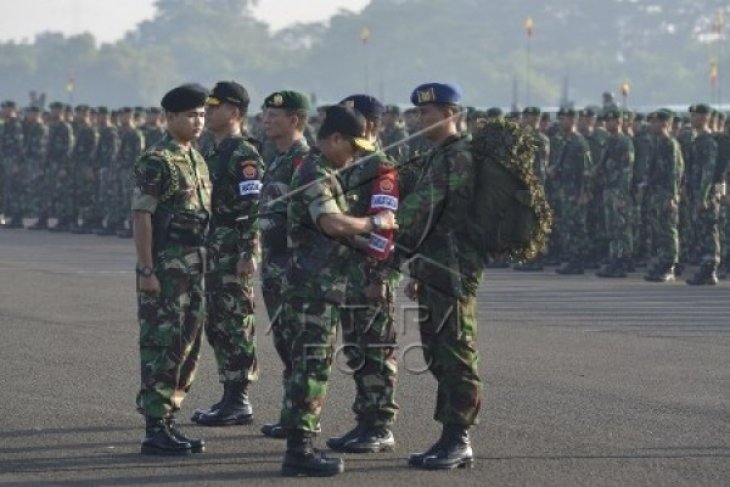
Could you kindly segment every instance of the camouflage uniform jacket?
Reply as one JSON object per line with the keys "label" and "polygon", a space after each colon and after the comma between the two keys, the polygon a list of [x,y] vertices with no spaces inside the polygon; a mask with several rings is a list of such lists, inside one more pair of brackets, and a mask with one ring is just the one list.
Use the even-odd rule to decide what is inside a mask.
{"label": "camouflage uniform jacket", "polygon": [[24,158],[32,165],[39,166],[45,157],[47,148],[48,136],[48,128],[45,124],[38,122],[27,123],[25,128],[24,145]]}
{"label": "camouflage uniform jacket", "polygon": [[589,188],[589,177],[592,164],[589,146],[584,137],[576,132],[566,134],[562,134],[559,147],[554,153],[554,157],[551,166],[555,167],[559,190],[564,200],[575,200]]}
{"label": "camouflage uniform jacket", "polygon": [[98,140],[98,133],[95,128],[90,125],[85,125],[79,124],[77,130],[76,143],[75,143],[72,155],[74,162],[85,164],[88,168],[94,159],[94,155],[96,151]]}
{"label": "camouflage uniform jacket", "polygon": [[[211,270],[227,272],[235,272],[236,264],[241,253],[248,258],[253,258],[257,245],[259,199],[261,190],[261,180],[263,173],[263,162],[256,148],[240,135],[225,138],[212,148],[210,153],[204,154],[213,186],[212,197],[212,211],[211,228],[207,240],[207,246],[211,256]],[[249,218],[237,223],[236,219],[244,216]]]}
{"label": "camouflage uniform jacket", "polygon": [[342,241],[324,234],[319,226],[318,220],[322,215],[346,213],[348,209],[344,191],[336,170],[331,165],[321,154],[312,154],[306,158],[294,174],[290,189],[292,193],[287,209],[287,234],[290,254],[286,274],[287,297],[295,297],[322,300],[337,304],[342,303],[345,297],[347,282],[344,268],[351,254],[350,247]]}
{"label": "camouflage uniform jacket", "polygon": [[296,141],[287,152],[277,154],[275,158],[266,165],[262,182],[260,209],[262,215],[259,220],[264,258],[270,255],[286,254],[287,250],[287,197],[295,170],[302,162],[310,150],[304,138]]}
{"label": "camouflage uniform jacket", "polygon": [[677,140],[670,136],[666,135],[659,135],[654,137],[654,142],[648,164],[648,168],[645,179],[648,194],[653,197],[658,197],[662,199],[670,198],[677,202],[679,201],[680,186],[684,167],[681,148]]}
{"label": "camouflage uniform jacket", "polygon": [[404,241],[409,245],[416,245],[409,251],[423,257],[412,262],[411,272],[415,278],[433,285],[444,287],[445,291],[452,292],[454,296],[475,295],[483,265],[482,255],[469,238],[469,220],[474,194],[475,171],[470,150],[471,134],[458,134],[450,137],[426,154],[422,173],[413,190],[402,199],[397,215],[399,225],[398,242]]}
{"label": "camouflage uniform jacket", "polygon": [[48,144],[47,149],[47,155],[52,167],[59,169],[63,168],[72,152],[74,144],[74,137],[72,128],[70,124],[64,121],[56,121],[51,124],[49,128]]}
{"label": "camouflage uniform jacket", "polygon": [[708,132],[699,132],[692,145],[691,152],[691,164],[692,172],[690,181],[692,193],[696,197],[698,202],[707,202],[713,195],[715,173],[718,156],[718,145],[716,140],[712,133]]}
{"label": "camouflage uniform jacket", "polygon": [[155,259],[156,267],[172,268],[178,266],[184,270],[187,265],[181,260],[187,255],[198,251],[197,246],[181,243],[179,237],[184,233],[193,232],[203,237],[211,209],[211,184],[207,167],[202,155],[192,148],[185,150],[167,135],[157,146],[143,153],[134,165],[134,175],[135,185],[132,198],[132,211],[149,212],[152,216],[154,225],[157,217],[164,214],[172,216],[166,236],[173,237],[157,245]]}
{"label": "camouflage uniform jacket", "polygon": [[[373,185],[381,170],[395,169],[396,163],[382,151],[378,150],[374,152],[360,154],[361,161],[343,171],[340,178],[344,181],[344,188],[349,208],[349,214],[356,217],[367,217],[373,195]],[[398,278],[397,269],[393,269],[388,261],[381,262],[369,257],[366,251],[353,253],[353,260],[356,265],[362,266],[370,282],[383,282]],[[397,207],[392,209],[396,211]]]}
{"label": "camouflage uniform jacket", "polygon": [[114,126],[110,125],[102,128],[99,131],[99,140],[97,146],[96,156],[98,167],[105,169],[110,169],[113,165],[118,153],[120,142],[118,129]]}
{"label": "camouflage uniform jacket", "polygon": [[17,160],[21,158],[23,154],[23,142],[24,134],[22,122],[17,118],[12,118],[5,121],[1,130],[2,138],[0,142],[0,156],[4,159],[10,159]]}
{"label": "camouflage uniform jacket", "polygon": [[622,133],[613,134],[607,139],[598,169],[598,178],[600,182],[604,187],[618,190],[624,195],[630,195],[632,179],[634,159],[634,148],[633,143],[630,137]]}

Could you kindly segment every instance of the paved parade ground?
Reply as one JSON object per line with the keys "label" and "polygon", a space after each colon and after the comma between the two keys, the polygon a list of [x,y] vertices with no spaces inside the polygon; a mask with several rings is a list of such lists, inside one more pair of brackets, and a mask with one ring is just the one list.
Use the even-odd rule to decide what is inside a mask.
{"label": "paved parade ground", "polygon": [[[479,345],[485,393],[482,423],[473,430],[475,469],[433,473],[410,469],[404,461],[409,452],[426,449],[440,432],[432,417],[435,400],[435,380],[423,373],[414,314],[405,308],[399,315],[400,376],[398,398],[402,410],[395,426],[397,448],[393,453],[346,457],[346,474],[332,479],[284,479],[278,475],[285,442],[262,438],[259,425],[277,418],[281,392],[280,369],[262,304],[259,299],[256,318],[262,379],[250,389],[255,412],[255,425],[215,429],[187,426],[192,409],[216,402],[220,395],[211,348],[205,343],[199,374],[180,416],[187,432],[202,435],[208,442],[207,453],[183,458],[152,458],[139,456],[139,444],[144,432],[142,417],[134,411],[139,376],[132,240],[0,229],[0,485],[312,485],[593,486],[730,486],[730,281],[713,288],[688,286],[681,282],[664,285],[645,283],[637,273],[625,280],[602,280],[592,276],[560,277],[551,271],[535,274],[490,269],[480,291]],[[341,366],[334,370],[322,420],[323,436],[316,443],[352,428],[353,382]]]}

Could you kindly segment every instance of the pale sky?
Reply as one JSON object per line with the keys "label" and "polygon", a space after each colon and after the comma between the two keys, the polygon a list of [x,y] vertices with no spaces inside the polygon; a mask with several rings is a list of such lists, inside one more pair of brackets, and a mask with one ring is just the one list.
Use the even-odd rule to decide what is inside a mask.
{"label": "pale sky", "polygon": [[[117,40],[141,21],[151,18],[154,13],[154,0],[0,0],[0,41],[14,40],[19,41],[26,40],[31,41],[37,33],[49,30],[59,31],[67,35],[84,32],[90,32],[99,40],[105,42]],[[305,22],[325,20],[329,18],[342,8],[356,12],[360,11],[368,4],[370,0],[259,0],[258,5],[254,10],[254,15],[261,20],[270,24],[275,30],[297,22]]]}

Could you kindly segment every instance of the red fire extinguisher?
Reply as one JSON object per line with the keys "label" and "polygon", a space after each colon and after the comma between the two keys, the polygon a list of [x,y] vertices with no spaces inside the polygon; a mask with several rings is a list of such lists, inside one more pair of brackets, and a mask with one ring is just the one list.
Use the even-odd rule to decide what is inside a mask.
{"label": "red fire extinguisher", "polygon": [[[394,168],[381,166],[378,171],[378,175],[373,182],[373,186],[371,200],[368,214],[371,215],[388,210],[395,212],[398,210],[399,198],[399,189],[397,172]],[[377,260],[384,260],[388,258],[393,250],[395,231],[391,230],[376,230],[370,234],[368,250],[368,255]]]}

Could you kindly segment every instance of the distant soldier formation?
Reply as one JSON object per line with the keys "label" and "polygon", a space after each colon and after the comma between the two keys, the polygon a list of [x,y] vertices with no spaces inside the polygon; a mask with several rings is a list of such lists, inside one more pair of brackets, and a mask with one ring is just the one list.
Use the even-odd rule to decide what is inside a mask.
{"label": "distant soldier formation", "polygon": [[[254,315],[254,278],[257,274],[282,369],[281,410],[260,428],[265,437],[287,440],[282,475],[330,476],[344,472],[344,460],[323,455],[314,448],[339,330],[355,387],[352,429],[325,442],[332,451],[366,454],[392,450],[397,443],[391,428],[398,416],[395,314],[395,292],[407,272],[406,294],[422,310],[419,326],[424,359],[437,384],[434,419],[442,425],[441,435],[429,449],[409,455],[408,465],[433,471],[473,466],[470,429],[478,420],[484,389],[478,372],[476,297],[485,266],[532,272],[555,266],[558,275],[580,275],[593,268],[599,278],[622,278],[643,266],[647,282],[671,282],[689,266],[698,269],[686,282],[691,285],[716,285],[729,271],[730,217],[727,190],[730,132],[725,115],[702,103],[690,106],[686,115],[663,109],[640,115],[607,102],[603,107],[563,108],[551,115],[534,106],[506,114],[496,107],[483,111],[461,105],[461,90],[447,83],[425,83],[413,89],[407,111],[364,94],[353,94],[313,115],[308,96],[292,90],[275,91],[265,98],[260,114],[249,115],[250,98],[244,86],[227,80],[209,89],[191,83],[166,92],[159,107],[110,109],[52,102],[50,111],[3,102],[0,147],[4,228],[135,238],[141,386],[135,402],[146,423],[142,454],[184,455],[206,451],[205,441],[185,435],[174,418],[193,383],[205,335],[215,355],[223,395],[217,403],[195,410],[191,420],[201,426],[251,425],[254,414],[249,388],[259,378]],[[486,254],[474,232],[474,203],[485,190],[475,147],[490,140],[478,137],[486,123],[518,130],[530,143],[528,176],[551,203],[553,225],[547,249],[523,261]],[[531,194],[510,195],[529,207]]]}

